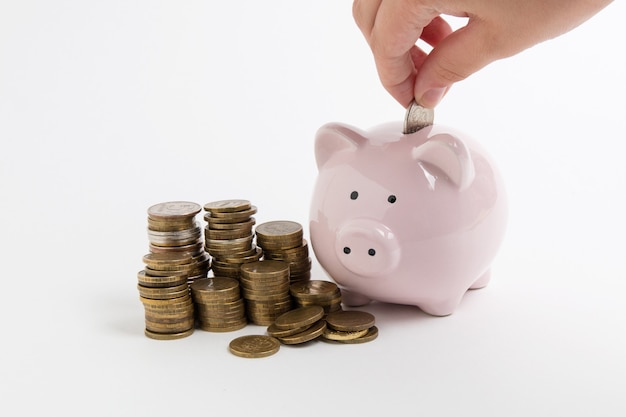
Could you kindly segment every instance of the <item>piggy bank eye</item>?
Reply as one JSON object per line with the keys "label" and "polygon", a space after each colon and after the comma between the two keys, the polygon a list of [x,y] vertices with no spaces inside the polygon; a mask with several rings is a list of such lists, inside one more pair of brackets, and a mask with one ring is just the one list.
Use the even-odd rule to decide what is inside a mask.
{"label": "piggy bank eye", "polygon": [[352,191],[351,195],[350,193],[350,197],[352,200],[356,200],[358,197],[358,192],[356,191]]}
{"label": "piggy bank eye", "polygon": [[392,204],[396,202],[396,196],[394,195],[390,195],[387,200],[388,202]]}

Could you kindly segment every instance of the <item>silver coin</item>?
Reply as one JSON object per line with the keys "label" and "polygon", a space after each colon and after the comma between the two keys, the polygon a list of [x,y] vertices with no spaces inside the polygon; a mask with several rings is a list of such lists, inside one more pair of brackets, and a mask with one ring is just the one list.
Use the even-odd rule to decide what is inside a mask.
{"label": "silver coin", "polygon": [[425,127],[433,124],[434,120],[434,111],[435,110],[423,107],[414,101],[412,101],[407,109],[404,121],[403,134],[409,134],[414,133]]}

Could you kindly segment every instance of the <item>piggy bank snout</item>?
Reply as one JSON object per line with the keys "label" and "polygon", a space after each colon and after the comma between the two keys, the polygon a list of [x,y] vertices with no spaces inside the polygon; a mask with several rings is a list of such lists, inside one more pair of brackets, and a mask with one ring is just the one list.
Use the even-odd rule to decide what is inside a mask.
{"label": "piggy bank snout", "polygon": [[338,229],[335,249],[337,257],[342,265],[351,272],[366,277],[374,277],[397,268],[400,258],[400,248],[398,240],[391,229],[376,221],[368,219],[355,219],[345,223]]}

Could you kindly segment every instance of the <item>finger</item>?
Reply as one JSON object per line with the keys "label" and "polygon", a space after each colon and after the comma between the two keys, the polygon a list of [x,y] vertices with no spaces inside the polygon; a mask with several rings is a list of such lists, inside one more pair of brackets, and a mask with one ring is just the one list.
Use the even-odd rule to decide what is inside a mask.
{"label": "finger", "polygon": [[399,102],[406,107],[413,100],[415,77],[417,73],[415,65],[414,56],[421,62],[422,56],[417,52],[415,44],[422,34],[422,29],[429,24],[437,15],[436,11],[419,7],[415,1],[382,1],[378,10],[370,37],[370,46],[372,50],[381,82],[388,92]]}
{"label": "finger", "polygon": [[372,30],[378,10],[382,1],[383,0],[354,0],[352,10],[353,17],[358,27],[361,31],[369,45]]}
{"label": "finger", "polygon": [[499,58],[495,48],[492,48],[493,37],[485,24],[478,22],[471,22],[466,26],[459,29],[439,42],[424,60],[416,77],[414,96],[422,106],[433,108],[437,105],[452,84],[468,77],[491,62]]}
{"label": "finger", "polygon": [[445,19],[440,16],[437,16],[426,26],[423,29],[420,38],[430,45],[435,46],[440,42],[446,37],[452,33],[452,28]]}

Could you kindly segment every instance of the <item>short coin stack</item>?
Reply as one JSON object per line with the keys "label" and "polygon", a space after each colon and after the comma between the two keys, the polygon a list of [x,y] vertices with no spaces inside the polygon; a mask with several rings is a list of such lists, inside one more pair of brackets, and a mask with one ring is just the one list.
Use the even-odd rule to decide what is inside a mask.
{"label": "short coin stack", "polygon": [[204,219],[207,223],[205,230],[205,249],[212,257],[212,267],[215,276],[222,276],[238,278],[241,264],[259,260],[262,255],[261,249],[256,247],[253,242],[254,234],[252,230],[255,223],[254,215],[258,209],[247,200],[241,199],[231,199],[209,202],[204,205],[205,214]]}
{"label": "short coin stack", "polygon": [[326,328],[326,323],[324,320],[324,311],[322,307],[318,306],[310,306],[306,307],[300,307],[289,311],[279,316],[267,329],[268,335],[277,339],[282,343],[290,345],[306,343],[317,338],[323,334]]}
{"label": "short coin stack", "polygon": [[191,253],[191,261],[183,268],[189,273],[187,277],[189,284],[196,279],[206,277],[210,266],[210,256],[203,251],[202,231],[195,218],[202,208],[196,203],[184,201],[172,201],[157,204],[148,208],[148,227],[149,249],[151,253]]}
{"label": "short coin stack", "polygon": [[228,332],[238,330],[246,326],[247,322],[245,311],[244,301],[241,297],[239,283],[236,279],[227,277],[214,277],[196,280],[191,286],[191,293],[195,306],[196,316],[199,322],[199,328],[203,330],[214,332]]}
{"label": "short coin stack", "polygon": [[303,237],[303,227],[298,223],[293,221],[280,220],[262,223],[255,228],[256,244],[263,249],[263,259],[282,261],[288,263],[290,267],[290,282],[292,283],[310,280],[311,274],[312,259],[309,255],[308,245],[307,241]]}
{"label": "short coin stack", "polygon": [[309,281],[299,282],[291,284],[290,289],[290,293],[296,306],[302,307],[316,305],[321,306],[326,314],[338,311],[342,309],[341,305],[342,299],[341,292],[338,286],[333,282],[321,280],[311,280]]}
{"label": "short coin stack", "polygon": [[255,261],[241,265],[241,275],[239,280],[241,285],[242,293],[246,306],[247,317],[254,324],[266,326],[274,322],[278,316],[290,310],[292,305],[289,289],[289,265],[283,262],[267,260]]}
{"label": "short coin stack", "polygon": [[325,340],[341,343],[349,344],[364,343],[374,340],[378,335],[378,329],[375,325],[375,318],[372,314],[362,311],[350,310],[348,311],[340,311],[328,314],[325,319],[327,326],[322,335]]}
{"label": "short coin stack", "polygon": [[[175,253],[164,253],[148,254],[143,257],[146,268],[138,273],[138,288],[141,302],[144,306],[145,316],[145,335],[151,338],[163,340],[180,338],[188,336],[194,332],[194,310],[187,280],[187,273],[176,269],[181,265],[187,265],[193,257],[187,253],[173,252]],[[175,271],[169,271],[171,267]],[[145,271],[151,271],[150,275]]]}

